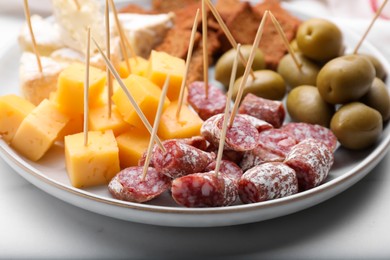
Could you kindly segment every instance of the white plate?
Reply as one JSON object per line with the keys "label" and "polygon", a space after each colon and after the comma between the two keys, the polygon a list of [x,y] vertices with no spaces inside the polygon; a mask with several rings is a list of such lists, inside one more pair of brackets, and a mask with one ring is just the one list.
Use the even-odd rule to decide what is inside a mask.
{"label": "white plate", "polygon": [[[66,173],[62,147],[56,146],[38,163],[32,162],[20,156],[2,140],[0,140],[0,155],[10,166],[28,181],[49,194],[76,206],[104,215],[125,220],[143,223],[167,226],[180,226],[193,227],[234,225],[260,221],[285,215],[302,210],[322,202],[332,197],[353,185],[367,174],[384,156],[390,145],[389,124],[386,124],[382,135],[376,146],[368,150],[354,152],[341,148],[335,152],[335,162],[325,183],[316,188],[287,197],[270,201],[245,205],[237,205],[219,208],[183,208],[176,205],[167,193],[147,204],[142,204],[120,201],[112,198],[104,186],[82,190],[71,186]],[[18,93],[18,72],[20,52],[16,44],[0,52],[0,70],[3,76],[0,80],[0,95],[11,93]],[[364,43],[361,52],[369,53],[377,57],[389,72],[390,65],[377,50],[368,43]],[[351,48],[355,46],[360,37],[339,25],[343,32],[345,45]],[[301,18],[305,18],[305,16],[298,14]]]}

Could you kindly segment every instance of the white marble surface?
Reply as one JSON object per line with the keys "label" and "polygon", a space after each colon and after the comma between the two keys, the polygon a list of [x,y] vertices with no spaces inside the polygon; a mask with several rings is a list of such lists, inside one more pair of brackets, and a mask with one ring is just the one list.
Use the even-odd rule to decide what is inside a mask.
{"label": "white marble surface", "polygon": [[[390,259],[390,154],[388,153],[378,166],[371,171],[366,177],[346,191],[323,203],[298,213],[263,222],[229,227],[207,228],[178,228],[153,226],[121,221],[92,213],[70,205],[48,195],[26,181],[10,168],[4,160],[0,158],[0,258],[36,258],[40,259],[67,258],[96,258],[169,259],[189,256],[196,259],[202,257],[230,259],[244,258],[287,259]],[[17,32],[21,22],[20,18],[10,17],[0,13],[0,48],[11,42],[15,42]],[[374,45],[385,51],[388,45],[380,41],[373,41]],[[0,70],[0,77],[7,77]],[[378,30],[374,34],[381,34]]]}

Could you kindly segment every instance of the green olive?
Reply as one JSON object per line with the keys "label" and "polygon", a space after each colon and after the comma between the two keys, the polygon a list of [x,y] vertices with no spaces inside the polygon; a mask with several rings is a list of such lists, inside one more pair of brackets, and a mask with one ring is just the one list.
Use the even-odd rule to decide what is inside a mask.
{"label": "green olive", "polygon": [[297,42],[296,38],[294,39],[290,42],[290,44],[291,48],[296,52],[300,52]]}
{"label": "green olive", "polygon": [[327,127],[329,127],[331,119],[334,113],[334,106],[327,103],[322,99],[319,93],[317,88],[315,86],[303,85],[304,86],[299,86],[291,90],[287,97],[286,106],[287,104],[287,110],[292,120],[300,122],[304,122],[314,124],[318,124]]}
{"label": "green olive", "polygon": [[362,149],[367,148],[375,143],[379,138],[383,128],[381,114],[376,110],[360,102],[352,102],[341,107],[333,116],[330,125],[331,129],[336,136],[339,142],[345,147],[351,149]]}
{"label": "green olive", "polygon": [[317,87],[323,99],[327,102],[333,104],[342,104],[357,100],[367,93],[370,88],[375,77],[375,70],[372,64],[365,57],[358,55],[348,55],[336,58],[326,63],[319,73],[317,79]]}
{"label": "green olive", "polygon": [[[228,87],[230,81],[230,77],[233,65],[234,60],[236,55],[236,49],[231,49],[222,55],[218,60],[215,66],[215,79],[220,82],[226,87]],[[254,60],[252,66],[252,70],[260,70],[265,68],[265,61],[263,52],[259,49],[256,49]],[[247,61],[248,60],[252,47],[252,45],[243,45],[240,49],[240,51]],[[245,68],[241,61],[239,61],[237,69],[236,79],[244,74]]]}
{"label": "green olive", "polygon": [[384,67],[380,61],[375,57],[371,55],[367,54],[358,54],[367,58],[368,58],[373,65],[375,69],[376,75],[376,77],[382,80],[385,80],[387,75],[386,71]]}
{"label": "green olive", "polygon": [[277,71],[284,79],[287,85],[288,85],[292,88],[302,85],[315,85],[318,72],[320,71],[320,67],[316,64],[305,57],[300,53],[296,53],[295,57],[296,57],[298,61],[301,66],[300,69],[298,68],[290,54],[285,55],[280,61],[278,66]]}
{"label": "green olive", "polygon": [[390,98],[389,93],[385,84],[381,79],[377,78],[375,78],[370,89],[367,94],[362,97],[360,101],[361,102],[375,109],[382,115],[383,121],[387,121],[390,117]]}
{"label": "green olive", "polygon": [[[250,75],[244,89],[242,98],[244,98],[247,93],[251,93],[255,95],[263,98],[275,100],[279,100],[283,98],[286,92],[285,82],[281,76],[277,73],[273,71],[269,70],[260,70],[254,72],[255,77],[254,81]],[[242,76],[235,81],[233,92],[233,99],[235,99],[237,95],[239,87],[242,81]]]}
{"label": "green olive", "polygon": [[333,23],[329,21],[322,19],[318,19],[315,18],[304,21],[299,27],[296,35],[298,47],[304,55],[314,60],[322,62],[327,61],[334,58],[338,56],[342,47],[342,34],[339,28]]}

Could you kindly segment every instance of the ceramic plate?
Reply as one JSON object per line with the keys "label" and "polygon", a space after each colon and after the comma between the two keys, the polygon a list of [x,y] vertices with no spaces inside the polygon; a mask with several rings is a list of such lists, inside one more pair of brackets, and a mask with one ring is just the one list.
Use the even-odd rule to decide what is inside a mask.
{"label": "ceramic plate", "polygon": [[[57,146],[53,147],[44,158],[37,162],[32,162],[20,156],[2,140],[0,140],[0,155],[11,167],[28,181],[49,194],[76,206],[104,215],[129,221],[168,226],[185,226],[190,227],[235,225],[260,221],[296,212],[320,203],[332,197],[353,185],[367,174],[385,155],[390,143],[389,125],[386,124],[382,135],[376,146],[368,150],[353,152],[340,148],[335,152],[335,162],[325,183],[316,188],[287,197],[270,201],[245,205],[239,204],[227,207],[217,208],[183,208],[176,205],[167,192],[160,197],[146,204],[142,204],[120,201],[112,198],[108,192],[105,186],[81,190],[71,186],[65,170],[63,147]],[[11,93],[19,93],[18,82],[18,72],[20,53],[16,43],[0,52],[0,70],[2,74],[0,81],[0,95]],[[355,46],[360,38],[341,25],[339,25],[343,32],[345,43],[347,47],[347,52]],[[361,48],[361,52],[369,53],[377,57],[389,72],[390,65],[378,51],[366,41]],[[294,11],[295,15],[304,19],[307,17]]]}

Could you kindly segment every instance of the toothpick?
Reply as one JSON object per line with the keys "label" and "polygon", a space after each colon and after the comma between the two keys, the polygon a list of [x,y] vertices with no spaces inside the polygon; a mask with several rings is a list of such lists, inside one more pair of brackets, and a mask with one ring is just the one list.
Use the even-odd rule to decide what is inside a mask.
{"label": "toothpick", "polygon": [[28,2],[28,0],[24,0],[24,11],[28,26],[33,47],[34,52],[36,57],[39,70],[42,74],[43,70],[39,52],[37,46],[33,30],[31,22],[31,17]]}
{"label": "toothpick", "polygon": [[186,59],[186,65],[184,74],[180,90],[178,108],[176,114],[176,119],[179,120],[181,108],[182,108],[184,97],[184,92],[188,74],[189,70],[190,63],[192,56],[195,37],[197,30],[197,23],[200,9],[198,7],[195,17],[190,38],[189,46]]}
{"label": "toothpick", "polygon": [[78,0],[73,0],[74,3],[78,11],[79,10],[81,9],[80,2],[79,4]]}
{"label": "toothpick", "polygon": [[232,110],[231,117],[230,115],[229,127],[231,127],[234,121],[235,116],[237,113],[238,109],[243,93],[249,74],[250,69],[254,60],[255,53],[261,39],[265,23],[268,16],[268,10],[265,12],[257,31],[256,35],[251,51],[245,71],[240,85],[239,88],[237,96],[235,100],[234,106]]}
{"label": "toothpick", "polygon": [[225,110],[224,113],[224,118],[221,135],[219,142],[218,154],[217,155],[215,171],[216,176],[218,177],[219,172],[223,153],[226,136],[226,134],[228,126],[228,117],[230,108],[230,104],[232,99],[233,90],[233,86],[235,81],[240,50],[241,45],[239,44],[238,43],[236,55],[233,64],[233,66],[231,74],[227,97]]}
{"label": "toothpick", "polygon": [[[224,33],[228,39],[233,48],[237,50],[237,43],[230,31],[225,23],[217,10],[210,0],[206,0],[206,2],[207,4],[214,16]],[[247,61],[241,52],[239,53],[241,62],[246,68],[247,64]],[[253,80],[255,80],[255,75],[253,70],[251,67],[250,73]]]}
{"label": "toothpick", "polygon": [[209,83],[208,74],[208,52],[207,33],[207,16],[206,9],[205,0],[202,0],[202,35],[203,55],[203,73],[204,77],[205,95],[206,100],[208,97],[208,81]]}
{"label": "toothpick", "polygon": [[285,45],[295,64],[300,72],[302,71],[302,65],[298,60],[296,57],[295,51],[292,48],[280,24],[276,18],[272,13],[273,12],[269,11],[269,14],[274,25],[279,34],[283,41]]}
{"label": "toothpick", "polygon": [[89,129],[88,125],[89,115],[89,76],[90,56],[90,29],[88,26],[87,31],[87,46],[85,63],[86,69],[84,87],[84,125],[83,129],[84,135],[84,146],[88,146],[88,133]]}
{"label": "toothpick", "polygon": [[153,125],[153,129],[148,147],[144,166],[143,168],[142,181],[144,181],[146,177],[148,167],[149,167],[150,162],[155,140],[160,122],[161,117],[163,110],[166,95],[169,85],[170,78],[169,74],[166,78],[161,94],[157,112],[156,113],[155,120]]}
{"label": "toothpick", "polygon": [[[112,63],[108,59],[106,55],[104,53],[99,45],[93,37],[91,37],[95,45],[102,56],[105,62],[107,67],[108,67],[122,89],[125,93],[130,102],[143,123],[151,135],[153,129],[142,111],[129,91],[126,87],[118,73]],[[156,138],[156,143],[165,154],[166,150],[162,144],[161,140],[157,137]]]}
{"label": "toothpick", "polygon": [[[106,0],[105,7],[105,17],[106,37],[106,54],[108,59],[111,60],[110,45],[110,30],[109,11],[109,5],[108,0]],[[108,114],[108,118],[111,118],[112,110],[112,99],[111,99],[113,92],[113,85],[112,78],[110,72],[108,68],[106,68],[107,85],[108,89],[107,102],[108,100],[108,111],[107,109]]]}
{"label": "toothpick", "polygon": [[125,43],[125,36],[123,32],[123,29],[120,22],[116,8],[114,3],[113,0],[109,0],[110,2],[111,8],[113,12],[115,20],[116,25],[120,39],[120,43],[122,54],[124,59],[129,73],[131,72],[130,64],[129,63],[128,59],[129,59]]}
{"label": "toothpick", "polygon": [[373,25],[382,12],[383,8],[384,8],[388,1],[389,0],[385,0],[377,11],[370,24],[369,25],[369,26],[358,43],[353,52],[353,54],[357,54],[358,51],[361,45],[367,36],[371,29]]}

